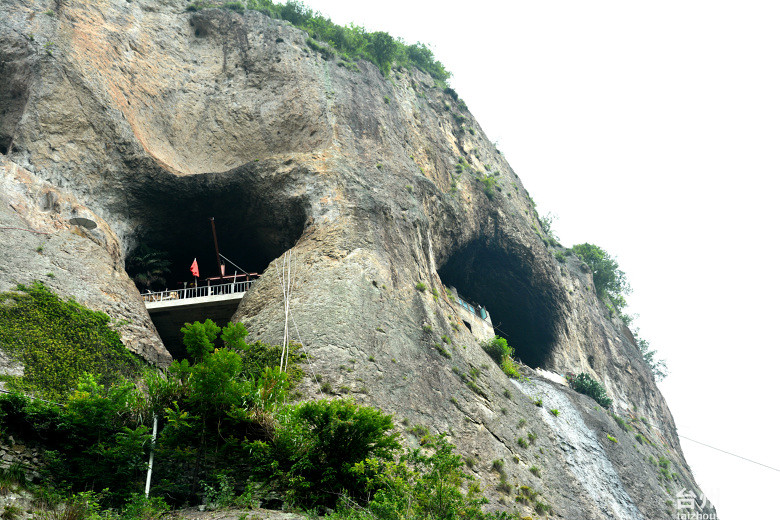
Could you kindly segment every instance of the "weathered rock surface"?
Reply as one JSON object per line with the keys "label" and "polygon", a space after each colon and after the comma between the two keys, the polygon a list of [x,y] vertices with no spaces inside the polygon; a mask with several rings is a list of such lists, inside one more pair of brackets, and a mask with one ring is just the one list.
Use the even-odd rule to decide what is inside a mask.
{"label": "weathered rock surface", "polygon": [[[520,484],[534,487],[559,518],[670,518],[674,493],[684,488],[699,492],[682,455],[673,419],[629,333],[594,295],[591,277],[572,256],[560,264],[552,254],[559,249],[542,235],[533,205],[517,176],[455,95],[440,90],[420,71],[394,71],[385,79],[372,64],[361,62],[357,73],[310,50],[301,31],[258,13],[209,9],[189,14],[180,1],[124,0],[45,2],[0,0],[0,143],[3,154],[0,223],[50,234],[4,229],[0,262],[0,290],[46,276],[56,291],[132,324],[121,329],[128,346],[152,362],[163,364],[168,360],[135,288],[123,269],[123,258],[140,240],[169,249],[176,265],[191,260],[189,230],[215,214],[221,223],[226,255],[238,254],[250,270],[268,267],[241,304],[235,318],[246,323],[252,339],[280,341],[284,320],[275,259],[291,248],[297,280],[292,303],[295,331],[312,357],[311,376],[302,387],[309,396],[320,395],[320,383],[393,413],[401,424],[421,424],[451,437],[488,491],[492,507],[532,513],[530,505],[514,501]],[[477,344],[445,295],[445,284],[486,307],[523,362],[560,373],[586,371],[603,381],[620,414],[637,418],[629,434],[591,400],[540,378],[530,368],[519,386],[508,379]],[[674,480],[665,480],[647,457],[669,457]],[[87,216],[99,224],[92,232],[67,223],[72,216]],[[502,460],[511,492],[497,490],[502,475],[492,470],[494,460]],[[538,437],[527,449],[518,445],[517,439],[531,431]],[[459,373],[473,380],[479,393],[467,387]],[[442,343],[452,357],[442,356],[433,344]],[[639,432],[654,444],[639,443]]]}

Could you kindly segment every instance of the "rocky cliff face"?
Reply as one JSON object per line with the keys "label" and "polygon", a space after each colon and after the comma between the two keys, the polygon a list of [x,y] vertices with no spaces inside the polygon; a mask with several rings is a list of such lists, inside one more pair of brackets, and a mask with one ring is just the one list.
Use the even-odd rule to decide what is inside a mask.
{"label": "rocky cliff face", "polygon": [[[533,513],[516,486],[531,486],[552,506],[551,518],[664,518],[672,516],[676,492],[685,488],[699,492],[680,450],[673,419],[630,334],[595,296],[588,270],[574,257],[553,256],[563,250],[542,234],[532,202],[517,176],[454,93],[443,91],[420,71],[394,71],[386,78],[369,62],[348,66],[309,49],[303,32],[259,13],[210,9],[189,13],[181,1],[138,0],[0,1],[0,174],[0,219],[3,247],[0,251],[0,290],[44,278],[56,291],[130,323],[120,329],[127,346],[151,362],[165,365],[170,360],[123,265],[126,257],[141,241],[167,250],[182,274],[193,256],[211,254],[199,231],[211,215],[218,219],[224,253],[249,270],[265,270],[233,316],[247,325],[251,339],[279,342],[285,320],[276,268],[280,255],[290,249],[298,281],[292,300],[295,331],[311,356],[311,376],[302,387],[309,396],[319,395],[322,384],[393,413],[400,424],[419,424],[450,436],[487,490],[493,507]],[[523,381],[510,381],[482,350],[445,294],[445,284],[488,309],[499,333],[507,337],[527,367]],[[629,433],[591,400],[539,377],[536,367],[559,373],[586,371],[604,383],[618,413],[634,424]],[[98,223],[92,231],[71,222],[78,215]],[[668,480],[657,464],[659,457],[670,459]],[[537,438],[525,449],[517,443],[530,433]]]}

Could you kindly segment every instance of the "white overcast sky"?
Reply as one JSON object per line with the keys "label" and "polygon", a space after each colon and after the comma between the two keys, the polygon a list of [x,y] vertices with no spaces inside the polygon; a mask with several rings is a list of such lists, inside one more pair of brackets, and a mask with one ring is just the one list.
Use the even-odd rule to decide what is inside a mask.
{"label": "white overcast sky", "polygon": [[[353,22],[372,30],[384,30],[409,42],[427,42],[453,75],[452,83],[491,140],[496,141],[543,213],[558,215],[554,228],[565,246],[588,241],[600,245],[617,258],[635,291],[628,299],[643,337],[667,359],[671,375],[660,386],[672,410],[680,434],[780,469],[778,394],[780,287],[777,274],[780,170],[780,3],[765,1],[512,1],[483,0],[478,2],[310,0],[306,3],[342,24]],[[698,481],[715,504],[721,519],[780,518],[780,474],[683,440],[684,451]]]}

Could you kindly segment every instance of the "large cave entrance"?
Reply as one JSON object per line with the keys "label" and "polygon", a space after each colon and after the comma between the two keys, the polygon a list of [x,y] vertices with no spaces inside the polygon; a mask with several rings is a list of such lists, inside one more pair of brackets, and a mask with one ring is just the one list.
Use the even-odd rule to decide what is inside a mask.
{"label": "large cave entrance", "polygon": [[551,282],[551,274],[545,266],[533,258],[532,252],[527,250],[512,254],[499,247],[492,246],[485,239],[473,241],[461,249],[454,252],[437,271],[444,285],[454,286],[463,297],[484,306],[489,311],[497,335],[504,336],[515,350],[515,357],[530,367],[550,368],[552,350],[558,336],[562,313],[559,302],[563,299],[557,294],[560,289]]}
{"label": "large cave entrance", "polygon": [[[295,245],[302,234],[306,219],[306,213],[301,199],[284,195],[287,189],[277,181],[249,171],[226,174],[208,174],[184,177],[163,176],[142,186],[135,192],[132,219],[137,224],[130,237],[126,267],[141,292],[181,289],[186,284],[191,287],[196,280],[189,269],[196,258],[200,273],[198,286],[230,283],[237,274],[240,281],[243,272],[261,274],[271,262]],[[184,323],[210,318],[222,326],[232,319],[241,297],[205,305],[188,305],[182,300],[164,309],[150,310],[150,315],[166,347],[176,359],[184,356],[186,352],[181,342],[180,330]],[[221,280],[211,221],[213,216],[225,277]],[[154,270],[155,257],[167,266],[155,275]],[[147,268],[143,258],[150,255],[153,266]]]}

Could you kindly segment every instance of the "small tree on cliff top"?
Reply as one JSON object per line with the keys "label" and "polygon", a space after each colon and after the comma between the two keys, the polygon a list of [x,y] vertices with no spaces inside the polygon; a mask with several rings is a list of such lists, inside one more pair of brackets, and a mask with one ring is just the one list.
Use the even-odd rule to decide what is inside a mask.
{"label": "small tree on cliff top", "polygon": [[625,296],[632,291],[623,271],[619,267],[616,260],[600,247],[587,243],[573,245],[574,253],[591,268],[595,287],[597,295],[613,305],[618,314],[622,314],[622,310],[626,305]]}

